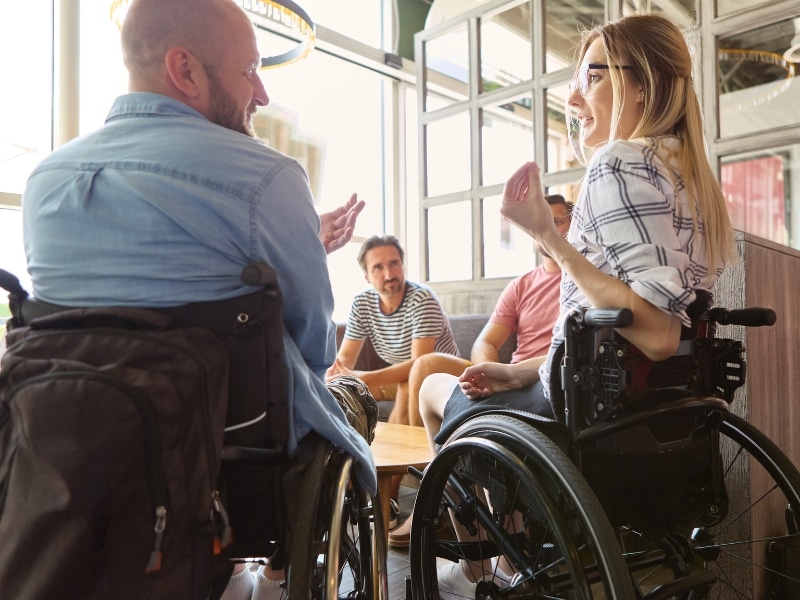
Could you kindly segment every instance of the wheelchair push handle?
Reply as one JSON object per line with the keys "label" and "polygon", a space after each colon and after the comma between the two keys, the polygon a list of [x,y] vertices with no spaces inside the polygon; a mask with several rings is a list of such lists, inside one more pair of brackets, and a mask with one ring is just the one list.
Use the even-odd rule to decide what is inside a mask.
{"label": "wheelchair push handle", "polygon": [[591,308],[586,310],[583,316],[583,323],[589,327],[625,327],[630,325],[633,321],[633,314],[631,310],[626,308]]}
{"label": "wheelchair push handle", "polygon": [[771,308],[755,307],[743,309],[730,310],[718,307],[710,309],[708,313],[709,319],[722,325],[736,325],[750,327],[772,326],[776,321],[776,313]]}

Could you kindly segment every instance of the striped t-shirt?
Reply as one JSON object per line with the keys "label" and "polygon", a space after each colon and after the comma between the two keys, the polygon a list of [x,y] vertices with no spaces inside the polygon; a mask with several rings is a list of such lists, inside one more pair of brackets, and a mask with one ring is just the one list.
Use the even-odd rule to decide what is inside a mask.
{"label": "striped t-shirt", "polygon": [[436,337],[435,351],[460,356],[454,339],[452,329],[445,313],[435,294],[430,288],[418,283],[406,281],[405,295],[397,310],[388,315],[381,312],[378,292],[374,289],[366,290],[355,297],[343,338],[358,340],[369,337],[376,352],[386,363],[394,364],[411,359],[412,339]]}

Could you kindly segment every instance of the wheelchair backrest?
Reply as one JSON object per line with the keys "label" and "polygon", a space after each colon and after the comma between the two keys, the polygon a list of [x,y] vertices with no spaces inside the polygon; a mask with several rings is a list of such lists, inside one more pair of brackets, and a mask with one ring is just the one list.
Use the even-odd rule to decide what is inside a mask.
{"label": "wheelchair backrest", "polygon": [[[219,338],[228,341],[230,348],[229,398],[225,440],[226,445],[276,449],[283,452],[289,435],[289,414],[287,394],[287,376],[284,358],[282,299],[275,271],[264,263],[252,263],[244,269],[242,276],[246,284],[262,286],[259,290],[250,294],[225,300],[193,303],[179,307],[144,309],[165,316],[168,328],[196,327],[209,330]],[[37,319],[74,309],[45,302],[29,297],[14,276],[0,269],[0,286],[9,291],[9,301],[12,317],[7,324],[9,330],[30,324]],[[125,323],[119,321],[118,326],[126,327]]]}

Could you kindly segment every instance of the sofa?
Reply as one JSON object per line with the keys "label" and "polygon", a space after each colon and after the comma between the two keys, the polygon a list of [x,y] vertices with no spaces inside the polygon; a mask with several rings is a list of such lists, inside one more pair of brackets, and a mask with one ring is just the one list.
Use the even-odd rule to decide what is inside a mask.
{"label": "sofa", "polygon": [[[472,346],[476,338],[488,320],[490,314],[478,314],[474,315],[460,315],[448,316],[452,328],[456,344],[462,357],[469,359]],[[376,353],[369,339],[367,338],[355,366],[355,370],[374,370],[389,366]],[[499,351],[499,361],[509,363],[516,345],[516,336],[513,332]],[[388,418],[394,403],[386,400],[379,403],[379,418],[384,421]],[[341,343],[345,328],[345,324],[337,324],[336,338],[337,346]]]}

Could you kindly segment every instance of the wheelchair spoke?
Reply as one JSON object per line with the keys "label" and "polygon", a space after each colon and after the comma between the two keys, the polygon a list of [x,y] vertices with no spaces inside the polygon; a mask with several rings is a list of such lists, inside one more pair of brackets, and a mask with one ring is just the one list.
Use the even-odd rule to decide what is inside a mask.
{"label": "wheelchair spoke", "polygon": [[[477,587],[465,587],[467,597],[515,599],[530,598],[608,598],[652,600],[717,598],[717,586],[727,599],[782,598],[800,588],[800,583],[778,559],[800,553],[797,517],[800,513],[800,473],[770,440],[743,420],[730,414],[718,421],[721,459],[715,469],[715,459],[702,461],[672,488],[666,487],[656,495],[636,480],[633,497],[644,508],[632,514],[606,511],[573,464],[534,427],[508,415],[479,416],[460,426],[427,469],[418,493],[410,553],[414,597],[435,600],[440,596],[436,555],[459,561],[476,577]],[[459,540],[438,540],[436,531],[442,516],[452,515]],[[787,510],[786,524],[764,520],[764,513]],[[700,456],[713,457],[716,444],[696,443]],[[602,491],[604,502],[614,502],[618,496]],[[654,508],[660,521],[647,521]],[[613,515],[614,531],[605,515]],[[712,474],[717,473],[725,481],[715,481]]]}
{"label": "wheelchair spoke", "polygon": [[[659,562],[656,552],[651,560],[646,553],[630,553],[625,556],[632,571],[639,571],[636,582],[639,593],[644,599],[660,585],[680,586],[680,581],[692,582],[690,575],[708,571],[717,577],[716,585],[726,590],[721,597],[748,599],[785,597],[788,585],[800,591],[799,583],[769,561],[768,556],[771,550],[800,548],[800,534],[787,531],[794,521],[788,524],[774,523],[765,517],[769,512],[787,510],[800,515],[800,475],[795,468],[768,438],[740,418],[728,414],[720,429],[720,450],[725,463],[721,470],[728,495],[723,500],[702,488],[686,493],[692,501],[683,505],[684,515],[676,515],[678,523],[685,519],[686,525],[677,527],[671,537],[676,543],[665,554],[658,569],[652,569],[653,564]],[[681,593],[687,594],[694,590],[690,582]],[[649,550],[660,547],[657,539],[653,541]]]}
{"label": "wheelchair spoke", "polygon": [[[605,546],[616,547],[614,535],[596,500],[578,501],[563,479],[579,476],[565,455],[546,439],[541,440],[542,448],[538,452],[510,451],[496,441],[471,436],[479,432],[460,428],[427,469],[417,496],[412,530],[411,565],[415,598],[438,599],[439,583],[436,555],[459,560],[478,582],[474,591],[464,592],[471,598],[582,598],[613,597],[622,600],[633,599],[633,589],[618,547],[610,552]],[[452,517],[460,541],[436,540],[435,524],[443,505]]]}
{"label": "wheelchair spoke", "polygon": [[307,524],[296,532],[292,547],[292,556],[289,568],[289,591],[292,599],[311,600],[386,600],[387,594],[385,567],[385,550],[382,542],[373,544],[378,535],[383,541],[382,532],[375,529],[374,523],[383,521],[375,514],[379,507],[352,476],[352,459],[330,451],[324,457],[326,466],[321,475],[316,475],[319,471],[313,470],[316,480],[304,480],[304,492],[299,497],[308,500],[309,506],[301,508],[307,516]]}

